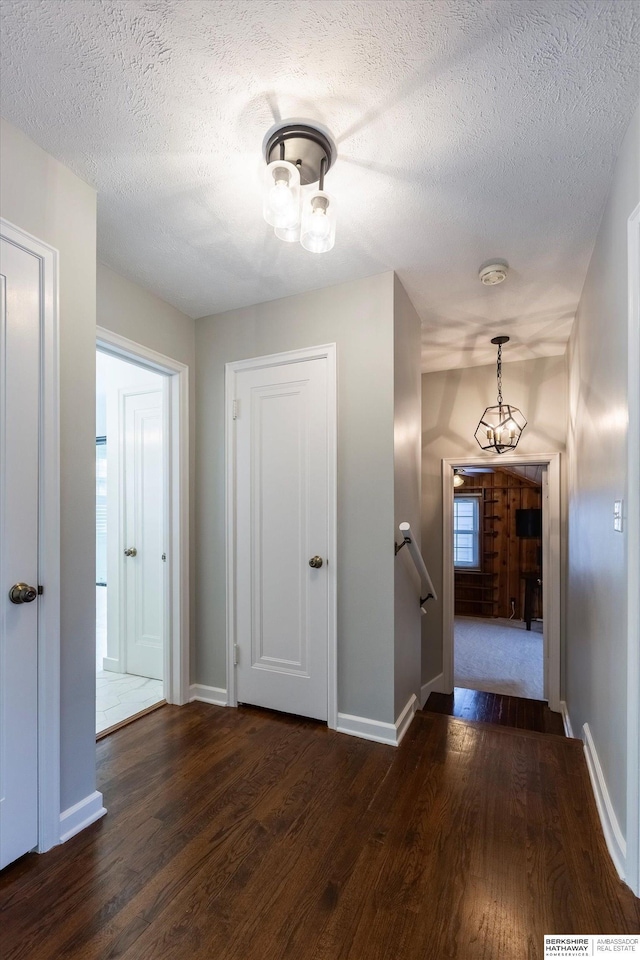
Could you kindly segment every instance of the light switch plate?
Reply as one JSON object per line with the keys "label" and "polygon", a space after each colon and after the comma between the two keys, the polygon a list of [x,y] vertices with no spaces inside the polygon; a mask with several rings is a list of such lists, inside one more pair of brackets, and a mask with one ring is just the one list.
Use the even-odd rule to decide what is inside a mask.
{"label": "light switch plate", "polygon": [[623,528],[623,518],[622,514],[623,506],[623,500],[616,500],[614,503],[614,530],[618,532],[622,532]]}

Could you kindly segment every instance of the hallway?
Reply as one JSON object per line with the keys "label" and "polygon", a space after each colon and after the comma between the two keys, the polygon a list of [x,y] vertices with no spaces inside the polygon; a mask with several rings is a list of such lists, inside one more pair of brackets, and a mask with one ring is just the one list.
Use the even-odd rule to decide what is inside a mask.
{"label": "hallway", "polygon": [[31,853],[7,869],[0,880],[5,906],[3,917],[5,960],[95,960],[115,955],[124,960],[280,960],[285,957],[300,960],[421,960],[438,956],[468,960],[542,960],[544,934],[640,932],[640,903],[618,879],[607,855],[579,740],[466,722],[420,711],[398,749],[331,732],[324,725],[250,708],[232,710],[194,703],[182,708],[167,706],[98,743],[99,789],[103,790],[109,815],[43,858]]}

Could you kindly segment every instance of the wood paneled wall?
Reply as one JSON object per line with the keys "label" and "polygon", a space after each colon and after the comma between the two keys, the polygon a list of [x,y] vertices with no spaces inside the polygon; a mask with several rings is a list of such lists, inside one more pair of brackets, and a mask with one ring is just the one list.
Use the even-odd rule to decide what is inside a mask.
{"label": "wood paneled wall", "polygon": [[[460,495],[480,492],[480,540],[481,570],[477,572],[455,572],[455,613],[459,615],[510,618],[512,611],[511,601],[514,600],[515,619],[524,619],[525,579],[523,575],[534,574],[536,580],[542,576],[541,568],[542,540],[516,537],[516,509],[541,508],[542,492],[540,484],[504,468],[493,473],[465,475],[465,485],[455,491]],[[542,587],[534,591],[533,617],[542,617]]]}

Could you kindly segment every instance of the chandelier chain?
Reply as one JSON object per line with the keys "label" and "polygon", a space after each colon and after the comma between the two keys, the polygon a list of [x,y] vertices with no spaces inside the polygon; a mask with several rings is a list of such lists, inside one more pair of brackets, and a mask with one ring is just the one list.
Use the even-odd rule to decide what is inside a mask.
{"label": "chandelier chain", "polygon": [[503,401],[502,392],[502,344],[498,344],[497,359],[497,375],[498,395],[497,397],[499,406],[502,406]]}

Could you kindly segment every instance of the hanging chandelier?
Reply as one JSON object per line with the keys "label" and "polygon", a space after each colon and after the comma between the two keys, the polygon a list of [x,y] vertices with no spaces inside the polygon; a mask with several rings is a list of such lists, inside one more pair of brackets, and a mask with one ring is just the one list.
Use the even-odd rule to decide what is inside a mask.
{"label": "hanging chandelier", "polygon": [[[263,217],[274,229],[275,235],[286,242],[299,242],[306,250],[316,253],[327,252],[333,248],[335,241],[335,201],[324,189],[324,177],[336,159],[336,148],[330,138],[320,130],[307,124],[289,122],[275,129],[267,138],[264,149],[266,164],[263,187]],[[318,187],[309,191],[303,188],[317,183]]]}
{"label": "hanging chandelier", "polygon": [[519,409],[503,401],[502,392],[502,346],[510,340],[509,336],[499,336],[492,339],[491,343],[497,345],[497,405],[486,408],[475,431],[475,437],[480,447],[484,450],[490,450],[500,454],[506,451],[515,449],[527,422]]}

